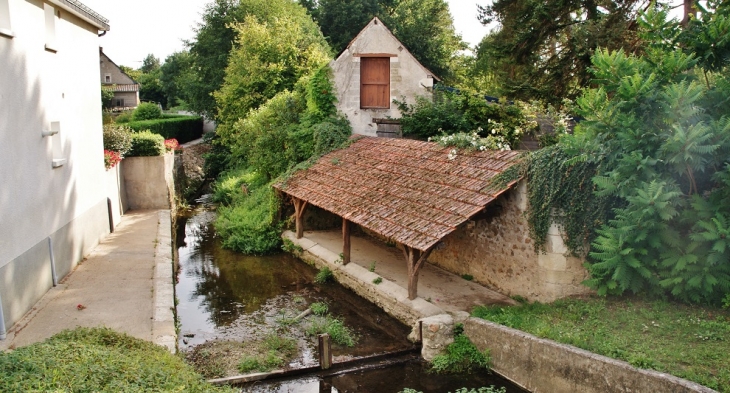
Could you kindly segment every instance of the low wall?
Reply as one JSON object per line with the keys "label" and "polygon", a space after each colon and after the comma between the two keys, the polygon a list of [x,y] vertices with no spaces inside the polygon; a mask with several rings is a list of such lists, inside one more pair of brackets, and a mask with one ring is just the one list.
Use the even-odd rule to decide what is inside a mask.
{"label": "low wall", "polygon": [[120,162],[114,167],[106,171],[106,193],[107,197],[111,203],[111,217],[113,226],[116,227],[121,222],[121,218],[128,209],[128,204],[126,194],[125,183],[122,174],[122,170],[123,162]]}
{"label": "low wall", "polygon": [[570,346],[539,338],[526,333],[477,318],[469,318],[464,323],[464,332],[480,350],[490,349],[493,370],[533,393],[550,392],[579,392],[586,393],[625,392],[645,392],[682,393],[697,392],[710,393],[715,391],[698,384],[660,372],[638,369],[625,362],[613,359]]}
{"label": "low wall", "polygon": [[522,181],[489,205],[486,212],[478,215],[442,240],[442,244],[431,253],[428,261],[444,269],[460,275],[467,274],[473,276],[475,281],[507,295],[519,295],[531,301],[550,302],[567,296],[591,293],[589,289],[581,283],[589,277],[581,259],[567,256],[567,251],[557,226],[551,227],[546,244],[547,254],[535,253],[533,240],[530,235],[529,226],[524,213],[527,209],[527,195],[526,182]]}
{"label": "low wall", "polygon": [[129,209],[171,209],[174,204],[174,155],[172,151],[162,156],[144,157],[129,157],[124,159],[122,163],[122,173],[125,185],[127,202]]}
{"label": "low wall", "polygon": [[285,231],[282,237],[303,248],[302,252],[294,253],[302,260],[318,268],[327,267],[331,269],[338,283],[349,289],[381,308],[388,314],[409,326],[414,327],[419,319],[446,313],[441,308],[421,298],[409,300],[407,290],[387,280],[375,285],[372,281],[380,276],[354,263],[342,265],[339,255],[305,238],[297,239],[294,233],[290,231]]}

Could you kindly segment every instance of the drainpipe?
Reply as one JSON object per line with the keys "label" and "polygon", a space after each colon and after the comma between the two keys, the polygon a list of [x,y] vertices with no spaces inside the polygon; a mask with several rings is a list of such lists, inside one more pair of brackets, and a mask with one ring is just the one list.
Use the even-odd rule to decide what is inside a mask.
{"label": "drainpipe", "polygon": [[51,237],[49,235],[48,239],[48,243],[50,259],[53,287],[56,287],[58,283],[56,272],[55,263],[55,261]]}
{"label": "drainpipe", "polygon": [[4,316],[2,303],[2,299],[0,296],[0,341],[5,340],[7,335],[6,328],[4,320]]}

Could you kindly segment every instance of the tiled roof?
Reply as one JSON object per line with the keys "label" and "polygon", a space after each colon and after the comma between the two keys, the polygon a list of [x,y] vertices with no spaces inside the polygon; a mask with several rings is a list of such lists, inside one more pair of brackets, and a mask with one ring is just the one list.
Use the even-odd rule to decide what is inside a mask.
{"label": "tiled roof", "polygon": [[139,85],[137,84],[113,84],[111,85],[103,85],[103,88],[112,90],[115,92],[135,92],[139,90]]}
{"label": "tiled roof", "polygon": [[420,250],[427,250],[466,221],[514,184],[510,184],[503,189],[487,191],[491,178],[517,163],[520,153],[513,151],[460,151],[452,161],[448,157],[450,149],[433,143],[402,139],[363,137],[347,148],[327,154],[309,168],[297,172],[283,184],[275,184],[275,188],[338,215],[395,241]]}

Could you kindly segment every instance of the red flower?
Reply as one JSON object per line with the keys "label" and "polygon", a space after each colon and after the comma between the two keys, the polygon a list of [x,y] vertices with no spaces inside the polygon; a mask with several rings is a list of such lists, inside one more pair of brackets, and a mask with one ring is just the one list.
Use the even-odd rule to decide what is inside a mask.
{"label": "red flower", "polygon": [[165,145],[167,151],[176,150],[181,150],[182,148],[179,144],[177,140],[178,139],[172,138],[164,141],[164,145]]}
{"label": "red flower", "polygon": [[105,149],[104,152],[104,158],[105,168],[110,169],[117,165],[122,159],[121,155],[117,152]]}

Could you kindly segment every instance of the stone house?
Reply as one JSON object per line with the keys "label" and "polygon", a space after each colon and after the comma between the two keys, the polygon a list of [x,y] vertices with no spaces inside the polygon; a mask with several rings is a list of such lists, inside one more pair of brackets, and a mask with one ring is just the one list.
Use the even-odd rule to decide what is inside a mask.
{"label": "stone house", "polygon": [[391,119],[401,118],[401,113],[393,103],[394,99],[413,104],[417,96],[431,97],[433,84],[440,79],[421,64],[376,16],[365,27],[349,44],[343,52],[330,64],[334,77],[338,110],[345,114],[351,123],[354,133],[371,136],[390,136],[400,130]]}
{"label": "stone house", "polygon": [[102,48],[99,48],[100,73],[102,88],[107,89],[112,89],[114,93],[112,104],[112,109],[117,110],[132,109],[137,107],[140,103],[139,92],[139,84],[128,75],[103,52]]}
{"label": "stone house", "polygon": [[99,83],[99,33],[109,30],[109,21],[76,0],[0,0],[0,134],[3,142],[0,146],[0,297],[0,339],[4,338],[6,330],[21,318],[50,288],[71,271],[76,265],[110,230],[110,216],[106,186],[110,172],[105,170],[103,152],[101,98]]}

